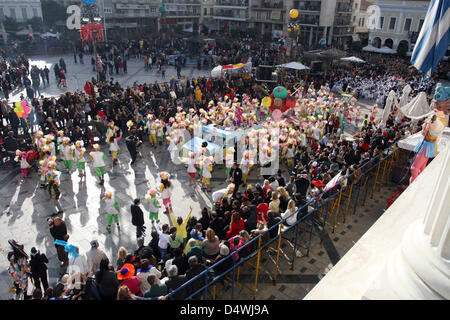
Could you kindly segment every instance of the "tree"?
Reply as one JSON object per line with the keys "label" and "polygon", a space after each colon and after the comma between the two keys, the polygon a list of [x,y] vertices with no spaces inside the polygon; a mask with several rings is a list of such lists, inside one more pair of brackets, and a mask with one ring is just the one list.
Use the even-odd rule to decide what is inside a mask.
{"label": "tree", "polygon": [[66,7],[53,0],[42,0],[41,4],[44,23],[49,27],[54,27],[56,26],[56,22],[61,21],[65,21],[67,18]]}
{"label": "tree", "polygon": [[24,23],[27,25],[31,25],[33,32],[42,32],[43,26],[43,22],[40,18],[36,17],[31,18],[33,19],[29,19]]}
{"label": "tree", "polygon": [[403,58],[405,58],[408,50],[408,47],[405,45],[399,45],[397,51],[398,55]]}
{"label": "tree", "polygon": [[5,15],[3,23],[6,31],[18,31],[20,26],[20,24],[15,20],[10,17],[6,16]]}

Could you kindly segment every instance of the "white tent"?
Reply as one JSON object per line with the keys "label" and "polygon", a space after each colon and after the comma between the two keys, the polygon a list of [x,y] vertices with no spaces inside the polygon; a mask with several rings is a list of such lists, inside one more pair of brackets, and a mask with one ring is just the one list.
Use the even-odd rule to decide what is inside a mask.
{"label": "white tent", "polygon": [[386,46],[385,46],[381,48],[376,52],[389,54],[393,54],[397,53],[397,51]]}
{"label": "white tent", "polygon": [[391,114],[393,107],[393,105],[398,105],[397,97],[396,96],[395,91],[391,90],[389,93],[387,98],[385,107],[383,111],[382,118],[382,122],[381,122],[383,126],[385,125],[387,120],[388,120],[390,114]]}
{"label": "white tent", "polygon": [[371,45],[369,45],[367,46],[362,48],[363,51],[374,52],[378,53],[393,54],[397,53],[397,51],[386,46],[385,46],[381,48],[377,48]]}
{"label": "white tent", "polygon": [[[399,105],[399,109],[404,106],[408,103],[408,98],[410,93],[412,89],[410,85],[408,84],[403,88],[402,92],[402,96],[400,98]],[[403,115],[401,111],[399,110],[396,117],[396,121],[399,121],[402,117]]]}
{"label": "white tent", "polygon": [[285,64],[277,65],[277,67],[287,68],[291,69],[300,70],[306,70],[310,69],[310,68],[300,63],[294,61]]}
{"label": "white tent", "polygon": [[352,57],[345,57],[340,59],[340,60],[350,62],[361,63],[365,63],[365,61],[364,60],[354,56],[350,56]]}
{"label": "white tent", "polygon": [[417,96],[408,103],[402,107],[398,110],[407,117],[415,120],[423,118],[432,115],[434,111],[429,109],[430,107],[427,101],[427,97],[425,92],[420,92]]}
{"label": "white tent", "polygon": [[362,51],[374,52],[378,52],[379,48],[377,48],[369,44],[369,45],[366,46],[362,48]]}

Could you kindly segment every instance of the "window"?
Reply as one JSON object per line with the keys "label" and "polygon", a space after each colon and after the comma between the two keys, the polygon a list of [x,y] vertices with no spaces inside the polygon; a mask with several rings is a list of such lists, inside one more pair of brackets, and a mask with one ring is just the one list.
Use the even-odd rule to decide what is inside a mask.
{"label": "window", "polygon": [[38,9],[36,8],[32,8],[33,13],[33,17],[39,17]]}
{"label": "window", "polygon": [[213,16],[214,15],[214,11],[213,8],[210,8],[210,15]]}
{"label": "window", "polygon": [[404,31],[410,31],[412,20],[411,18],[408,18],[405,20]]}
{"label": "window", "polygon": [[156,11],[156,7],[151,7],[150,12],[155,13]]}
{"label": "window", "polygon": [[362,19],[361,24],[362,28],[365,24],[365,18],[363,17],[364,18],[360,18]]}
{"label": "window", "polygon": [[353,22],[357,21],[356,20],[356,16],[353,16]]}
{"label": "window", "polygon": [[23,20],[27,20],[28,18],[27,12],[27,8],[21,8],[22,14],[22,18]]}
{"label": "window", "polygon": [[3,19],[5,17],[3,8],[0,8],[0,19]]}
{"label": "window", "polygon": [[420,19],[419,24],[419,26],[417,32],[420,32],[422,28],[424,21],[424,19]]}
{"label": "window", "polygon": [[10,8],[10,16],[12,19],[16,19],[17,18],[16,16],[16,12],[15,8]]}
{"label": "window", "polygon": [[395,29],[396,19],[395,17],[391,17],[390,20],[389,26],[389,30],[393,30]]}
{"label": "window", "polygon": [[204,15],[207,15],[207,8],[204,8]]}
{"label": "window", "polygon": [[112,14],[112,8],[108,7],[105,7],[104,9],[104,13],[111,14]]}
{"label": "window", "polygon": [[380,29],[383,29],[384,23],[384,17],[380,17]]}
{"label": "window", "polygon": [[358,7],[358,3],[355,3],[355,9],[359,8]]}

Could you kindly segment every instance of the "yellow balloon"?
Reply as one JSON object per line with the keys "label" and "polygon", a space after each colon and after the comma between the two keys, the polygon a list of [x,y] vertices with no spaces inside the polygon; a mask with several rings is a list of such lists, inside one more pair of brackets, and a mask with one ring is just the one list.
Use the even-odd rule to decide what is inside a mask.
{"label": "yellow balloon", "polygon": [[295,26],[294,29],[294,31],[299,31],[299,27],[297,26]]}
{"label": "yellow balloon", "polygon": [[290,17],[293,19],[297,18],[299,14],[297,9],[291,9],[289,13]]}
{"label": "yellow balloon", "polygon": [[270,97],[268,96],[267,96],[263,98],[262,101],[262,105],[267,108],[271,106],[272,101]]}
{"label": "yellow balloon", "polygon": [[290,28],[288,28],[287,31],[290,32],[293,30]]}

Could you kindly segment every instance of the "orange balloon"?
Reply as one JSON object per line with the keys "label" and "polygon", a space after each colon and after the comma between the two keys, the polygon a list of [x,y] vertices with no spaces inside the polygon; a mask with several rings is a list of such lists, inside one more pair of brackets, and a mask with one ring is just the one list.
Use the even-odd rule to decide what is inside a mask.
{"label": "orange balloon", "polygon": [[289,16],[293,19],[297,18],[299,14],[298,10],[296,9],[291,9],[289,13]]}

